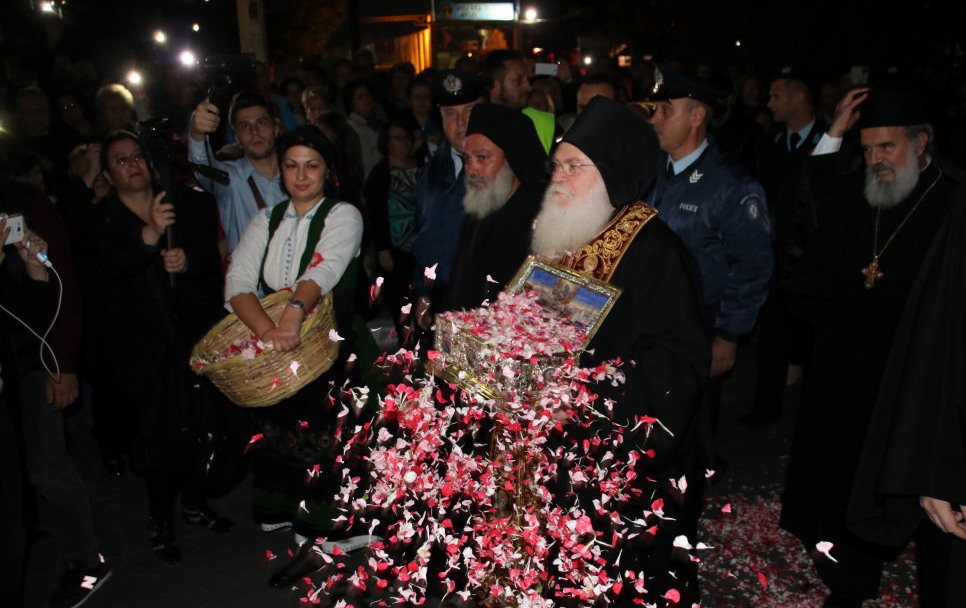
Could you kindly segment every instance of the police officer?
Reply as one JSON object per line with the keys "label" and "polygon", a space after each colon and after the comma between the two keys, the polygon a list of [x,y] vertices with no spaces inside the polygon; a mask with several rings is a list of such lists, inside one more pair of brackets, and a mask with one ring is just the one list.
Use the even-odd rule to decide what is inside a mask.
{"label": "police officer", "polygon": [[720,381],[714,382],[733,367],[738,340],[753,329],[759,309],[766,298],[773,260],[764,190],[740,165],[727,159],[707,133],[713,106],[723,95],[715,86],[667,67],[655,69],[655,87],[650,99],[657,104],[651,120],[665,155],[662,170],[648,199],[659,211],[661,219],[683,240],[698,262],[701,270],[704,300],[712,315],[714,332],[709,397],[715,399],[720,392]]}
{"label": "police officer", "polygon": [[463,174],[463,154],[469,117],[474,106],[484,101],[489,79],[455,70],[446,70],[439,74],[433,84],[434,101],[439,106],[446,140],[423,168],[416,185],[417,221],[417,233],[412,250],[414,258],[413,290],[417,300],[415,320],[418,327],[426,331],[432,324],[433,299],[438,300],[446,292],[464,215],[463,200],[466,190]]}

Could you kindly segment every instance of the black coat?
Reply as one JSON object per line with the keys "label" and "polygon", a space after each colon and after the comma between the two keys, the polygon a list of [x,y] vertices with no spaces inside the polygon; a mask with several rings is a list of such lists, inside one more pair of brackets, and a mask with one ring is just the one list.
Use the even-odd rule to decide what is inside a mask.
{"label": "black coat", "polygon": [[[469,309],[479,307],[485,300],[494,298],[514,276],[529,254],[533,222],[540,208],[542,193],[535,188],[527,189],[520,187],[502,208],[481,219],[467,213],[460,229],[459,242],[454,259],[448,295],[444,300],[444,310]],[[488,276],[496,282],[488,281]]]}
{"label": "black coat", "polygon": [[955,208],[930,253],[908,300],[885,371],[855,480],[848,515],[849,529],[858,535],[883,545],[900,545],[906,542],[926,516],[919,503],[919,496],[929,496],[961,505],[966,503],[966,401],[966,324],[963,317],[966,298],[966,192],[962,190]]}
{"label": "black coat", "polygon": [[[592,387],[599,395],[596,408],[605,412],[605,399],[613,400],[612,423],[570,424],[565,441],[573,442],[613,434],[615,424],[634,431],[627,430],[617,459],[628,462],[627,450],[636,450],[643,457],[636,467],[638,475],[630,485],[634,495],[619,511],[628,518],[638,518],[657,499],[663,499],[667,521],[651,520],[659,527],[653,538],[647,533],[624,539],[605,559],[621,558],[621,570],[644,571],[648,577],[648,600],[663,605],[658,599],[671,587],[682,592],[682,606],[698,602],[696,569],[685,556],[673,549],[673,540],[681,534],[694,541],[704,485],[704,476],[711,450],[710,418],[701,397],[710,369],[710,327],[701,295],[700,272],[695,261],[679,238],[659,219],[652,220],[640,230],[609,281],[623,292],[591,341],[581,363],[588,367],[619,357],[626,382],[616,388],[605,381]],[[635,423],[642,416],[655,416],[670,432],[654,426],[646,439],[643,426]],[[634,587],[627,584],[616,605],[630,605]],[[580,498],[581,506],[593,513],[592,492]],[[683,495],[670,484],[684,477],[688,485]],[[608,530],[610,523],[599,518],[596,529]],[[559,501],[566,491],[566,487],[556,492]],[[564,484],[569,477],[561,473]]]}
{"label": "black coat", "polygon": [[763,136],[756,146],[756,170],[760,182],[765,189],[769,210],[773,220],[772,233],[776,257],[776,278],[781,279],[794,269],[808,245],[817,226],[816,193],[810,189],[811,182],[806,178],[804,164],[828,126],[817,118],[815,124],[803,143],[792,151],[788,149],[786,130],[782,129],[776,133]]}
{"label": "black coat", "polygon": [[157,246],[145,246],[141,234],[144,223],[114,195],[107,196],[97,205],[93,219],[95,258],[100,273],[99,336],[101,358],[115,382],[113,387],[120,398],[127,403],[132,415],[127,425],[136,444],[149,446],[146,462],[136,462],[144,451],[132,450],[132,466],[155,466],[155,453],[165,451],[173,432],[181,424],[176,408],[186,405],[184,396],[190,382],[188,356],[191,346],[217,321],[222,309],[222,280],[217,242],[217,217],[213,197],[194,189],[180,189],[175,197],[174,245],[185,250],[187,265],[184,273],[177,275],[173,287],[163,267],[160,251],[165,244],[164,236]]}
{"label": "black coat", "polygon": [[[830,209],[840,210],[838,219],[830,215],[802,263],[799,274],[790,281],[786,289],[793,312],[807,317],[817,331],[812,366],[808,373],[793,439],[780,525],[810,545],[820,541],[836,541],[842,537],[846,508],[861,449],[894,335],[912,286],[950,208],[954,186],[932,164],[922,172],[916,188],[905,201],[880,213],[878,245],[880,249],[919,200],[923,200],[881,256],[880,269],[884,276],[867,290],[861,270],[871,263],[877,212],[864,201],[857,182],[841,188],[842,196]],[[935,186],[923,197],[927,187],[935,181]]]}

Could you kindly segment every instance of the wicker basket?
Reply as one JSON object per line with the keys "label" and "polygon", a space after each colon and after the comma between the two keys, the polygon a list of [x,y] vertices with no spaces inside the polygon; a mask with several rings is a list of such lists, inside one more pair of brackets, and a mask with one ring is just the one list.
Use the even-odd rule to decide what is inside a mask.
{"label": "wicker basket", "polygon": [[[301,346],[293,351],[276,352],[270,343],[252,359],[239,355],[226,358],[219,358],[235,342],[248,340],[252,332],[235,314],[231,314],[213,327],[195,346],[191,354],[190,364],[195,373],[206,376],[234,403],[243,407],[262,407],[274,405],[297,392],[330,368],[338,356],[339,343],[330,339],[329,332],[336,327],[331,293],[325,295],[318,305],[305,319],[300,330]],[[292,296],[291,291],[280,291],[260,299],[260,303],[272,320],[277,323],[287,302]]]}

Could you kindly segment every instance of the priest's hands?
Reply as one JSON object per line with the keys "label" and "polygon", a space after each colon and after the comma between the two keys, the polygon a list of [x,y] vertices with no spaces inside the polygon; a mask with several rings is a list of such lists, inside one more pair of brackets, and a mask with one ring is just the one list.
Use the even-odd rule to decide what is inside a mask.
{"label": "priest's hands", "polygon": [[920,504],[932,522],[940,529],[961,539],[966,541],[966,506],[955,507],[950,502],[926,496],[921,496]]}
{"label": "priest's hands", "polygon": [[832,123],[826,133],[829,137],[842,138],[846,132],[855,124],[859,117],[859,112],[858,107],[866,98],[870,89],[867,87],[861,87],[849,91],[837,105],[835,111],[835,115]]}

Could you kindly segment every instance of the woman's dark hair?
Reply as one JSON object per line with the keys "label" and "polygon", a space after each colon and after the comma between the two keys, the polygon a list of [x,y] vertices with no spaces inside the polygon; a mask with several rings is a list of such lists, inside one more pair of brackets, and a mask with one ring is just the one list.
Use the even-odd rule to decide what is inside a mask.
{"label": "woman's dark hair", "polygon": [[377,148],[384,157],[388,157],[388,148],[390,133],[393,127],[404,130],[409,135],[411,139],[414,139],[415,133],[421,129],[415,119],[409,115],[403,115],[392,119],[380,132],[377,142]]}
{"label": "woman's dark hair", "polygon": [[[326,178],[323,187],[323,195],[332,194],[336,174],[337,152],[336,146],[323,132],[319,127],[309,124],[303,124],[280,136],[276,143],[276,150],[281,167],[286,149],[296,146],[304,146],[312,149],[319,153],[326,165]],[[285,186],[283,178],[280,183],[280,188],[286,195],[290,195]]]}
{"label": "woman's dark hair", "polygon": [[364,87],[368,89],[370,93],[374,95],[374,91],[367,79],[359,78],[350,81],[346,84],[342,92],[342,103],[347,115],[353,113],[352,102],[355,92],[360,88]]}
{"label": "woman's dark hair", "polygon": [[427,88],[431,93],[432,91],[433,83],[431,79],[421,75],[414,78],[411,82],[408,89],[408,92],[411,96],[412,90],[418,87],[422,87]]}

